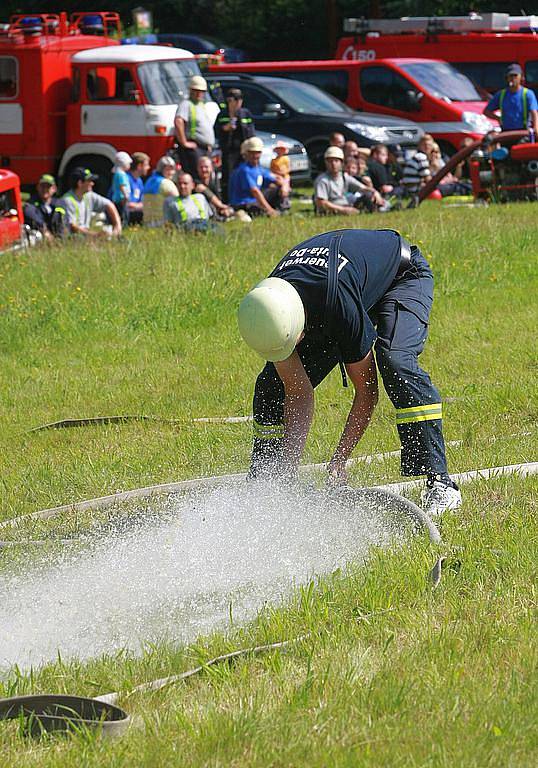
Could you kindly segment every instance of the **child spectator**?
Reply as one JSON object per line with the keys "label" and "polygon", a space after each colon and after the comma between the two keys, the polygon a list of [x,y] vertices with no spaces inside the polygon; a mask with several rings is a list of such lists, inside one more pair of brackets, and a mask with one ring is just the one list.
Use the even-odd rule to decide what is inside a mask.
{"label": "child spectator", "polygon": [[117,208],[123,224],[127,222],[127,206],[131,192],[129,178],[127,172],[130,168],[132,164],[132,157],[126,152],[120,151],[115,154],[115,165],[113,170],[112,189],[111,198]]}
{"label": "child spectator", "polygon": [[127,221],[128,225],[143,224],[143,211],[144,183],[142,178],[148,175],[150,168],[150,158],[145,152],[134,152],[132,157],[133,161],[130,172],[127,174],[129,179],[130,189],[130,196],[127,205]]}
{"label": "child spectator", "polygon": [[288,148],[283,141],[277,141],[273,149],[276,156],[271,160],[270,170],[280,182],[281,202],[281,210],[290,208],[290,203],[289,198],[291,190],[290,160],[288,156]]}
{"label": "child spectator", "polygon": [[162,219],[163,199],[168,196],[179,197],[179,190],[173,180],[177,169],[176,162],[169,156],[162,156],[157,163],[156,170],[149,176],[144,185],[144,217],[145,223],[155,226],[162,223]]}

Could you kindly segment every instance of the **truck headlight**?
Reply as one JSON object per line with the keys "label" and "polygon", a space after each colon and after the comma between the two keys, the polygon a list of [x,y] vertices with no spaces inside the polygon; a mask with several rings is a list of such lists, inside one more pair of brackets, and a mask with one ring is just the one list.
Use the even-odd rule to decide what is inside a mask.
{"label": "truck headlight", "polygon": [[384,143],[388,141],[388,137],[387,130],[382,127],[368,125],[356,122],[357,123],[344,123],[345,127],[352,131],[373,141]]}
{"label": "truck headlight", "polygon": [[468,128],[474,132],[481,133],[487,133],[492,130],[494,126],[490,120],[485,115],[469,111],[464,111],[462,114],[462,121]]}

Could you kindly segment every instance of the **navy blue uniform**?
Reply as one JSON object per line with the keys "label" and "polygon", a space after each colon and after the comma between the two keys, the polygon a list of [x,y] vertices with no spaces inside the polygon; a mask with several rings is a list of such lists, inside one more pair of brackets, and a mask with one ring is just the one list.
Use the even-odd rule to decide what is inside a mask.
{"label": "navy blue uniform", "polygon": [[[429,266],[417,247],[411,246],[411,262],[402,266],[400,235],[392,230],[369,230],[347,229],[315,236],[294,247],[279,263],[270,276],[287,280],[296,288],[304,304],[306,319],[305,335],[296,349],[314,388],[318,385],[340,361],[351,363],[362,360],[374,346],[377,364],[385,389],[396,410],[396,421],[402,447],[401,470],[404,475],[445,475],[447,471],[442,425],[442,408],[441,399],[429,376],[418,364],[418,357],[424,348],[433,296],[433,277]],[[273,364],[268,362],[257,379],[254,396],[254,447],[250,475],[270,474],[277,466],[284,429],[284,387]],[[338,260],[337,300],[329,313],[326,309],[327,277],[327,260],[330,242],[336,233],[342,235]]]}

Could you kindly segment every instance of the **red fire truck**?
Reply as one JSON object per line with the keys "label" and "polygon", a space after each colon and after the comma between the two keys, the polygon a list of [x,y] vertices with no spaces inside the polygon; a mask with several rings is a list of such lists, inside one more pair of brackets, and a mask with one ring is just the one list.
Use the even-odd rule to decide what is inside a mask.
{"label": "red fire truck", "polygon": [[13,249],[24,243],[25,239],[24,223],[20,191],[20,183],[17,175],[7,170],[0,169],[0,252]]}
{"label": "red fire truck", "polygon": [[99,191],[105,192],[115,153],[119,150],[147,152],[154,163],[171,147],[174,114],[182,94],[187,96],[189,78],[201,71],[192,53],[181,49],[162,46],[123,46],[119,45],[120,23],[118,14],[110,12],[83,12],[68,17],[65,13],[15,16],[0,36],[0,165],[17,173],[23,185],[33,185],[42,173],[55,173],[64,181],[75,166],[89,167],[103,177]]}
{"label": "red fire truck", "polygon": [[504,74],[508,64],[516,62],[521,65],[528,87],[538,88],[538,16],[512,17],[504,13],[491,13],[480,15],[475,13],[462,17],[406,17],[398,19],[377,19],[349,18],[344,20],[344,31],[350,34],[339,39],[335,58],[369,61],[380,58],[403,57],[415,57],[439,59],[452,63],[485,91],[492,92],[504,87]]}

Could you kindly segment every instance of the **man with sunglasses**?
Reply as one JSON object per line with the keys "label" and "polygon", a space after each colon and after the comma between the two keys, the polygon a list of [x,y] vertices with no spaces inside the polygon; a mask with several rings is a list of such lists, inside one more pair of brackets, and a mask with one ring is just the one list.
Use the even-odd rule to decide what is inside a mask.
{"label": "man with sunglasses", "polygon": [[[507,68],[505,75],[507,87],[494,94],[484,110],[484,114],[491,119],[499,120],[503,131],[520,130],[531,130],[534,134],[534,142],[538,133],[538,104],[534,90],[522,86],[523,74],[520,64],[514,63]],[[495,113],[500,110],[500,117]]]}
{"label": "man with sunglasses", "polygon": [[240,146],[245,140],[255,135],[254,119],[250,111],[243,106],[243,95],[240,89],[233,88],[228,90],[226,98],[226,105],[221,111],[217,119],[217,134],[222,153],[222,181],[223,199],[227,201],[229,179],[233,170],[241,160]]}

